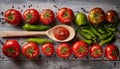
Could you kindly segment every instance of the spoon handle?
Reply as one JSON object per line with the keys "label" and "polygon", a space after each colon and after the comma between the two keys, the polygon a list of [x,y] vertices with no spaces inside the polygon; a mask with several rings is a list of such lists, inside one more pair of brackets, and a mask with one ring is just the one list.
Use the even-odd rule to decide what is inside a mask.
{"label": "spoon handle", "polygon": [[0,36],[3,37],[13,37],[26,36],[35,36],[46,35],[48,33],[45,31],[38,32],[36,31],[4,31],[0,33]]}

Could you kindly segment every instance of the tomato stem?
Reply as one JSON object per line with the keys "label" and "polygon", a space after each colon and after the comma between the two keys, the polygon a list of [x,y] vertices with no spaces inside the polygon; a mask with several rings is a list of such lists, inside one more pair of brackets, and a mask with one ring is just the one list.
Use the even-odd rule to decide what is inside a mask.
{"label": "tomato stem", "polygon": [[112,53],[112,55],[117,56],[118,56],[118,51],[117,50],[113,50]]}
{"label": "tomato stem", "polygon": [[102,53],[101,52],[100,50],[96,50],[94,53],[94,55],[98,55]]}
{"label": "tomato stem", "polygon": [[45,13],[44,17],[47,18],[51,17],[50,16],[49,12],[48,12],[46,13]]}
{"label": "tomato stem", "polygon": [[68,48],[64,47],[63,46],[61,53],[63,54],[67,52]]}
{"label": "tomato stem", "polygon": [[30,46],[27,51],[27,52],[31,57],[34,51],[34,47],[30,48]]}
{"label": "tomato stem", "polygon": [[64,12],[63,17],[70,17],[70,15],[66,12]]}
{"label": "tomato stem", "polygon": [[8,17],[9,20],[12,20],[14,15],[12,14],[11,13]]}
{"label": "tomato stem", "polygon": [[87,51],[86,49],[85,51],[85,47],[81,47],[77,50],[79,53],[83,53]]}
{"label": "tomato stem", "polygon": [[52,48],[48,47],[45,49],[45,53],[46,51],[47,53],[51,51],[51,49]]}
{"label": "tomato stem", "polygon": [[7,51],[9,55],[11,55],[16,51],[12,48],[9,48],[5,51]]}
{"label": "tomato stem", "polygon": [[28,23],[32,18],[33,17],[32,14],[27,14],[27,19],[26,17],[27,21]]}

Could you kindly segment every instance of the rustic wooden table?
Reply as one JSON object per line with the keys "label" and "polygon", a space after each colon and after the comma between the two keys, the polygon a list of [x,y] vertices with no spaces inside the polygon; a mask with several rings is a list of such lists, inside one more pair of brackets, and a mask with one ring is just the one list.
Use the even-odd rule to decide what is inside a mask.
{"label": "rustic wooden table", "polygon": [[[48,58],[41,54],[40,54],[39,58],[32,60],[27,59],[23,56],[22,55],[17,59],[10,59],[3,55],[2,52],[2,45],[7,39],[0,38],[0,69],[120,69],[120,64],[119,60],[117,61],[108,61],[104,58],[106,60],[103,60],[103,58],[96,59],[92,59],[92,58],[88,56],[88,57],[81,59],[77,59],[72,56],[68,59],[61,59],[57,57],[59,56],[53,55],[53,56]],[[20,27],[15,27],[8,24],[4,21],[3,12],[8,9],[13,8],[18,9],[22,14],[24,10],[30,8],[34,8],[40,11],[42,11],[42,9],[49,8],[55,11],[56,13],[58,10],[58,8],[63,7],[67,7],[72,8],[75,13],[78,11],[83,12],[84,12],[82,8],[83,8],[88,11],[93,8],[96,7],[100,7],[104,9],[104,11],[106,11],[112,9],[116,10],[119,14],[120,12],[120,0],[0,0],[0,32],[6,30],[24,30]],[[18,40],[21,46],[24,44],[26,38],[13,38],[17,40]],[[118,46],[118,47],[120,51],[120,44],[118,40],[117,40],[113,43]],[[55,43],[55,47],[57,47],[57,44],[60,44],[56,42]],[[120,37],[120,35],[117,34],[117,37]],[[58,21],[56,22],[59,24],[61,24]],[[120,29],[120,26],[117,27]],[[14,39],[12,38],[7,38],[10,39]],[[57,8],[55,7],[56,5],[57,7]],[[86,14],[88,14],[87,12]]]}

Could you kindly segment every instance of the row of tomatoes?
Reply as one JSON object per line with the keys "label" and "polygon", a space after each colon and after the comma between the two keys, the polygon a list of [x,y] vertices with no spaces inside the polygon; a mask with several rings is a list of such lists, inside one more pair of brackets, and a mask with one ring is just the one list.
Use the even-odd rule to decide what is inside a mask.
{"label": "row of tomatoes", "polygon": [[[38,23],[39,20],[42,24],[48,25],[53,23],[52,22],[55,20],[55,15],[53,11],[51,9],[47,9],[43,10],[40,14],[37,10],[33,9],[27,9],[25,12],[24,10],[23,17],[24,22],[31,24],[34,24]],[[110,11],[106,12],[106,15],[104,11],[102,11],[104,10],[98,7],[95,7],[97,8],[92,8],[94,9],[90,10],[88,17],[89,22],[93,24],[99,24],[103,22],[105,20],[110,23],[113,23],[117,21],[118,20],[118,16],[117,12],[113,10],[108,10]],[[64,7],[64,8],[59,9],[57,13],[57,18],[61,23],[66,24],[70,24],[72,21],[73,23],[73,21],[75,17],[74,18],[74,13],[72,9]],[[22,16],[20,12],[14,9],[10,9],[6,11],[4,15],[5,19],[8,23],[13,25],[17,25],[21,23],[22,23]],[[82,17],[84,22],[85,19],[83,15],[81,15],[79,16],[75,19],[79,18],[77,19],[82,19],[79,17]],[[80,22],[79,20],[76,22]]]}
{"label": "row of tomatoes", "polygon": [[[40,14],[37,10],[33,9],[28,9],[26,10],[25,10],[23,14],[23,18],[24,22],[31,24],[35,24],[39,22],[39,21],[43,24],[48,25],[52,23],[55,19],[55,15],[53,11],[51,9],[47,9],[43,10]],[[21,23],[22,23],[22,16],[20,12],[14,9],[10,9],[6,11],[4,15],[5,19],[8,23],[13,25],[17,25]],[[62,8],[57,12],[57,16],[58,20],[65,24],[68,24],[73,21],[74,15],[73,11],[71,9],[67,8]]]}
{"label": "row of tomatoes", "polygon": [[[90,49],[88,45],[88,44],[83,41],[79,41],[75,42],[72,46],[72,47],[67,43],[63,43],[59,44],[56,50],[57,55],[62,58],[68,58],[72,53],[73,52],[75,57],[80,58],[86,57],[88,54],[89,51],[91,57],[96,58],[100,58],[103,54],[103,50],[102,46],[97,45],[99,44],[95,44],[91,46],[90,45]],[[15,40],[7,40],[4,44],[2,50],[3,52],[7,57],[14,58],[18,57],[20,53],[20,47],[19,43]],[[32,42],[29,42],[23,46],[22,45],[22,49],[21,50],[23,55],[27,58],[32,59],[38,57],[40,51],[38,45],[36,43]],[[114,44],[110,44],[106,46],[105,51],[105,57],[106,57],[110,60],[117,60],[119,56],[119,50]],[[55,51],[54,46],[52,43],[45,43],[44,45],[43,43],[41,50],[42,48],[42,53],[48,57],[49,56],[53,55]]]}

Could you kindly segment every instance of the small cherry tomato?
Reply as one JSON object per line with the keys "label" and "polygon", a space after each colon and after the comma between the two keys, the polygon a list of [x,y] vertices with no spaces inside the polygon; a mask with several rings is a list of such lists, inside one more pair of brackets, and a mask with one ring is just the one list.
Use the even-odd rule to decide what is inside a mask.
{"label": "small cherry tomato", "polygon": [[17,25],[21,23],[22,23],[22,17],[21,13],[17,10],[13,9],[10,9],[6,11],[4,15],[6,22],[7,22],[12,25]]}
{"label": "small cherry tomato", "polygon": [[4,44],[2,50],[3,54],[10,58],[17,58],[19,56],[20,52],[20,47],[19,43],[15,40],[7,40]]}
{"label": "small cherry tomato", "polygon": [[30,42],[26,44],[22,47],[22,54],[26,57],[30,59],[31,59],[35,58],[39,56],[39,48],[37,44],[33,42]]}
{"label": "small cherry tomato", "polygon": [[95,44],[91,46],[90,49],[90,53],[91,57],[96,58],[97,58],[101,57],[103,53],[103,49],[102,46],[97,45],[99,44]]}
{"label": "small cherry tomato", "polygon": [[58,20],[64,24],[69,24],[73,21],[74,17],[74,13],[73,13],[72,9],[68,8],[64,8],[66,7],[62,8],[58,11],[57,16]]}
{"label": "small cherry tomato", "polygon": [[103,10],[101,8],[97,7],[95,8],[94,8],[91,10],[90,11],[88,17],[88,18],[90,22],[90,23],[94,24],[98,24],[102,23],[105,19],[105,14]]}
{"label": "small cherry tomato", "polygon": [[54,47],[52,43],[46,43],[42,45],[42,53],[47,56],[49,56],[53,55],[54,51]]}
{"label": "small cherry tomato", "polygon": [[106,14],[106,21],[108,21],[110,23],[114,23],[118,21],[118,15],[116,11],[114,10],[109,10]]}
{"label": "small cherry tomato", "polygon": [[38,20],[39,22],[39,14],[37,10],[33,9],[27,9],[23,14],[23,18],[26,23],[32,24],[36,24],[37,22]]}
{"label": "small cherry tomato", "polygon": [[42,24],[49,25],[47,24],[52,24],[52,23],[55,19],[55,17],[54,12],[50,9],[45,9],[44,11],[43,9],[43,13],[42,11],[40,15],[40,20]]}
{"label": "small cherry tomato", "polygon": [[70,45],[67,43],[64,43],[60,44],[57,48],[57,50],[56,50],[59,57],[63,58],[67,58],[71,55],[72,51]]}
{"label": "small cherry tomato", "polygon": [[75,57],[80,58],[82,58],[88,55],[88,49],[89,51],[88,44],[83,41],[78,41],[74,43],[72,47],[73,52]]}
{"label": "small cherry tomato", "polygon": [[117,60],[119,56],[119,49],[117,48],[118,47],[113,44],[110,44],[106,46],[105,51],[105,57],[109,59],[110,60]]}

